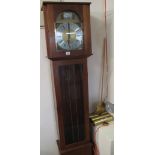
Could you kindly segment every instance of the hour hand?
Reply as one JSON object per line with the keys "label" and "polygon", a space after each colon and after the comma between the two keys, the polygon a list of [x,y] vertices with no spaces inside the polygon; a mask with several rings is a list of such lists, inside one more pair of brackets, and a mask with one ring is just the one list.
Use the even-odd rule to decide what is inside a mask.
{"label": "hour hand", "polygon": [[70,40],[68,38],[68,47],[70,50]]}

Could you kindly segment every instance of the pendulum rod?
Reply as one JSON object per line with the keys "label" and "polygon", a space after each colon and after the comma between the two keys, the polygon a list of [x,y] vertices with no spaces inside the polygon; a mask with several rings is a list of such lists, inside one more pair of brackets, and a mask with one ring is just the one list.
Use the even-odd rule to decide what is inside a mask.
{"label": "pendulum rod", "polygon": [[[102,63],[103,61],[102,65],[103,64],[101,79],[101,91],[99,103],[102,104],[102,101],[105,100],[106,96],[107,98],[108,93],[108,89],[107,78],[108,69],[108,65],[107,58],[108,60],[107,55],[107,13],[106,9],[107,11],[106,4],[107,6],[106,0],[105,1],[105,14],[104,12],[105,18],[105,30],[104,45],[103,59]],[[105,90],[106,92],[103,100],[103,93],[104,81],[104,77],[106,78],[105,80],[106,84],[105,82],[106,87],[105,85],[106,90]]]}
{"label": "pendulum rod", "polygon": [[[74,75],[73,73],[74,77],[73,80],[74,78],[74,97],[76,109],[77,123],[77,139],[79,142],[79,122],[78,109],[78,100],[76,96],[77,96],[77,90],[76,86],[77,82],[77,78],[75,77],[77,77],[76,72],[75,66],[76,67],[75,65],[74,70]],[[78,95],[78,97],[79,97],[79,96]]]}

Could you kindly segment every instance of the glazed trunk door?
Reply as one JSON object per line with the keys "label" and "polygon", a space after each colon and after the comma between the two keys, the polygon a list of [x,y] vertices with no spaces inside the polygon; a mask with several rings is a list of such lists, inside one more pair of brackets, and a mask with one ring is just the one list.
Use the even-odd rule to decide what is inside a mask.
{"label": "glazed trunk door", "polygon": [[[85,78],[87,79],[87,74],[86,67],[87,69],[86,63],[74,63],[70,63],[73,61],[67,62],[69,61],[63,61],[63,63],[57,63],[57,73],[59,89],[58,93],[60,94],[59,97],[59,109],[58,113],[62,113],[57,115],[62,116],[59,120],[60,125],[62,129],[63,134],[63,145],[66,145],[64,146],[80,143],[86,141],[88,138],[88,123],[86,118],[88,118],[88,94],[84,94],[88,91],[84,91],[87,89],[87,80],[85,82]],[[60,137],[61,139],[61,134]]]}

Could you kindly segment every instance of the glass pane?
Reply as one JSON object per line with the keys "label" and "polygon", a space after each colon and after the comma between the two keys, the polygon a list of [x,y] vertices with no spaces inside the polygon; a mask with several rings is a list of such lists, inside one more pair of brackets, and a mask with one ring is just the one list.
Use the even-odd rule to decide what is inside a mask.
{"label": "glass pane", "polygon": [[83,74],[83,65],[81,64],[76,64],[72,65],[59,66],[59,71],[60,83],[62,100],[61,104],[63,115],[64,132],[65,136],[65,142],[66,144],[70,144],[82,141],[85,137],[84,120],[84,112],[83,93],[83,82],[82,78]]}

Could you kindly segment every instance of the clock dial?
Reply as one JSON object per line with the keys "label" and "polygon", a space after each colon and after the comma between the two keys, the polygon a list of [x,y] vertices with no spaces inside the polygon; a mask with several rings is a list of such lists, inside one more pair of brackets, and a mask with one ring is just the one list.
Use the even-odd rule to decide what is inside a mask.
{"label": "clock dial", "polygon": [[56,25],[56,30],[55,35],[57,50],[67,50],[71,51],[76,50],[81,50],[83,47],[83,36],[82,25],[80,21],[78,16],[75,13],[71,12],[62,12],[58,17],[58,19]]}

